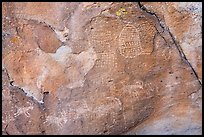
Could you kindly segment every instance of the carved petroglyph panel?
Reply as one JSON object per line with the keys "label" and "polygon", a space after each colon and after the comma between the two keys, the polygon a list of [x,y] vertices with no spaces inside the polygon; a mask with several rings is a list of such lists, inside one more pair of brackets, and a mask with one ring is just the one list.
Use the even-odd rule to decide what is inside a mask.
{"label": "carved petroglyph panel", "polygon": [[156,29],[154,26],[154,25],[147,21],[138,21],[137,24],[126,24],[126,25],[122,30],[119,36],[119,53],[126,58],[134,58],[137,56],[145,54],[150,54],[153,52],[154,48],[154,37],[156,33]]}
{"label": "carved petroglyph panel", "polygon": [[140,33],[139,34],[140,39],[141,43],[141,54],[151,54],[153,52],[154,48],[154,37],[156,33],[156,29],[154,25],[147,21],[142,21],[144,22],[139,23],[138,27],[137,27]]}
{"label": "carved petroglyph panel", "polygon": [[120,99],[122,103],[122,116],[123,122],[125,129],[129,127],[133,126],[139,121],[142,116],[147,114],[140,108],[146,108],[153,107],[151,103],[154,100],[151,98],[155,96],[156,89],[150,82],[137,79],[136,78],[133,82],[127,77],[110,86],[110,87],[109,91],[111,95],[116,97]]}
{"label": "carved petroglyph panel", "polygon": [[108,72],[112,70],[117,68],[117,61],[116,54],[113,52],[106,52],[104,53],[99,53],[97,54],[98,58],[97,56],[98,60],[97,59],[96,63],[94,67],[96,69],[98,69],[98,71],[102,70],[106,70],[106,72]]}
{"label": "carved petroglyph panel", "polygon": [[99,52],[109,51],[106,49],[110,49],[113,44],[113,40],[112,42],[113,38],[112,40],[113,36],[112,31],[107,30],[104,28],[94,28],[97,30],[92,31],[91,34],[89,41],[89,44],[94,47],[95,51],[101,53]]}
{"label": "carved petroglyph panel", "polygon": [[141,45],[139,36],[139,32],[134,25],[128,24],[123,28],[123,29],[120,34],[119,37],[119,53],[126,58],[133,58],[141,54],[141,49],[140,45]]}
{"label": "carved petroglyph panel", "polygon": [[[139,80],[140,81],[136,81],[134,84],[130,85],[127,85],[122,88],[123,94],[129,96],[133,97],[134,99],[131,100],[134,101],[134,100],[137,101],[150,98],[153,96],[154,96],[154,92],[156,92],[154,87],[153,87],[151,83],[144,83],[143,81]],[[144,98],[141,98],[142,97]]]}
{"label": "carved petroglyph panel", "polygon": [[[62,129],[65,124],[70,125],[71,123],[79,121],[80,119],[84,119],[84,123],[89,122],[86,120],[91,119],[92,119],[93,122],[95,122],[99,119],[101,119],[105,117],[109,117],[110,120],[111,118],[111,124],[110,121],[105,121],[110,125],[114,126],[116,123],[115,119],[116,120],[118,116],[118,112],[122,111],[122,103],[119,98],[113,97],[105,97],[104,99],[92,100],[90,101],[92,102],[87,103],[87,101],[83,99],[81,101],[75,100],[77,101],[71,101],[67,106],[63,108],[62,112],[59,111],[59,115],[49,115],[46,117],[46,121],[44,122],[47,126],[51,125],[52,126],[57,126],[58,129]],[[88,125],[91,129],[94,128],[93,125],[88,124]]]}
{"label": "carved petroglyph panel", "polygon": [[[188,122],[193,123],[193,119],[200,121],[196,111],[193,111],[199,107],[193,107],[192,111],[185,103],[185,107],[170,106],[173,104],[181,104],[190,100],[187,96],[192,97],[195,101],[199,84],[190,66],[182,60],[174,41],[173,42],[174,34],[170,35],[168,27],[164,21],[169,17],[161,17],[160,14],[154,15],[154,10],[148,10],[149,7],[142,6],[143,3],[129,2],[95,3],[69,3],[68,2],[55,4],[48,3],[44,4],[42,3],[33,4],[31,3],[21,4],[14,3],[15,8],[14,13],[11,17],[6,17],[10,23],[2,27],[8,26],[2,34],[3,40],[3,69],[7,70],[9,79],[7,85],[2,88],[4,106],[2,111],[4,116],[2,120],[5,132],[16,134],[15,130],[25,134],[121,134],[127,132],[134,127],[138,127],[144,123],[144,129],[152,134],[154,132],[145,129],[145,121],[159,120],[165,116],[171,115],[171,108],[175,108],[173,115],[178,114],[179,119],[188,118],[187,123],[183,122],[185,126],[191,127]],[[173,124],[178,129],[182,127],[180,123],[176,126],[172,120],[169,125]],[[27,100],[32,102],[33,106],[26,104]],[[13,89],[6,94],[6,90]],[[13,6],[6,8],[9,10]]]}
{"label": "carved petroglyph panel", "polygon": [[116,40],[122,28],[122,24],[121,22],[117,20],[112,18],[102,17],[98,17],[94,19],[93,20],[88,28],[89,32],[88,30],[87,32],[89,36],[89,43],[91,47],[92,45],[97,53],[108,52],[115,52],[117,45]]}

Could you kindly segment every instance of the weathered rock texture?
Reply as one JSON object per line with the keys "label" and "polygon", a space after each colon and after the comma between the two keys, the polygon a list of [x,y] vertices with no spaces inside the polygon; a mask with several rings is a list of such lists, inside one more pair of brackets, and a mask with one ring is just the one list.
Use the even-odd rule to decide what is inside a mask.
{"label": "weathered rock texture", "polygon": [[3,41],[2,48],[3,52],[2,71],[3,88],[2,93],[2,134],[9,134],[202,134],[202,114],[201,110],[202,90],[202,72],[201,17],[201,3],[177,3],[169,2],[143,3],[125,2],[113,3],[87,2],[81,3],[75,2],[53,3],[27,2],[7,3],[2,3],[3,9],[2,37]]}

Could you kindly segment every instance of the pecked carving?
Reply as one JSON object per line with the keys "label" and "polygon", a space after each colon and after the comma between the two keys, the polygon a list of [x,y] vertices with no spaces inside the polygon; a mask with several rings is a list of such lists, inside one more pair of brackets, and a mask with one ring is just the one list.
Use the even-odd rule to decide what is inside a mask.
{"label": "pecked carving", "polygon": [[[122,2],[100,3],[96,2],[88,3],[74,3],[19,3],[7,4],[5,9],[8,14],[3,14],[4,20],[2,26],[4,26],[2,51],[3,50],[2,72],[4,72],[2,93],[3,109],[3,115],[2,120],[3,124],[2,133],[7,134],[122,134],[128,132],[135,134],[158,133],[181,133],[172,131],[183,129],[190,132],[194,129],[200,129],[200,105],[199,101],[202,99],[200,86],[192,69],[183,59],[183,55],[178,53],[183,49],[178,50],[179,45],[175,46],[177,37],[174,38],[167,26],[162,17],[153,13],[153,9],[134,2]],[[165,21],[170,17],[166,16]],[[184,129],[180,124],[185,125]],[[163,127],[158,130],[159,126]],[[169,12],[165,10],[165,14]]]}
{"label": "pecked carving", "polygon": [[154,37],[156,34],[156,30],[155,26],[148,21],[141,21],[143,22],[139,23],[138,27],[137,27],[140,33],[139,34],[140,39],[141,43],[140,44],[141,50],[141,54],[146,54],[148,55],[152,53],[154,49],[154,45],[153,40],[154,42]]}
{"label": "pecked carving", "polygon": [[138,29],[134,26],[130,24],[127,24],[123,29],[120,34],[119,37],[119,53],[126,58],[134,58],[139,55],[141,54],[141,45],[140,40],[139,33]]}

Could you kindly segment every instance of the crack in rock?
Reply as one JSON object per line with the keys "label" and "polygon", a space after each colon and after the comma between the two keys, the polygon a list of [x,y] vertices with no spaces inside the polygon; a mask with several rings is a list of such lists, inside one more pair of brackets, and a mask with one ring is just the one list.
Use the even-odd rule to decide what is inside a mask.
{"label": "crack in rock", "polygon": [[195,70],[192,66],[191,64],[186,57],[186,56],[183,51],[181,47],[177,42],[173,35],[170,31],[168,27],[164,27],[164,25],[162,25],[160,20],[159,18],[155,13],[148,11],[148,9],[143,5],[139,2],[138,3],[138,4],[141,10],[145,11],[147,13],[156,17],[159,23],[162,28],[162,29],[167,31],[171,37],[174,43],[174,44],[176,47],[182,60],[190,67],[194,74],[200,85],[202,86],[202,83],[198,76],[197,72]]}

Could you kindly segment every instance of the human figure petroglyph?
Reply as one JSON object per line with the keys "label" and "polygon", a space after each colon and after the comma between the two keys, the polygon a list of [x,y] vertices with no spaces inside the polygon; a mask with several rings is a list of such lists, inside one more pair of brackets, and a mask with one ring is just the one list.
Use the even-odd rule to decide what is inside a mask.
{"label": "human figure petroglyph", "polygon": [[30,116],[29,110],[33,110],[34,107],[33,106],[29,101],[30,106],[26,107],[20,107],[16,106],[17,110],[17,111],[18,112],[14,113],[14,117],[16,117],[22,114],[23,114],[27,117],[31,117]]}
{"label": "human figure petroglyph", "polygon": [[69,117],[68,116],[66,112],[66,111],[63,110],[60,114],[59,117],[50,115],[46,117],[46,121],[44,123],[48,122],[49,124],[48,125],[54,124],[55,125],[59,126],[61,129],[66,122],[67,122]]}

